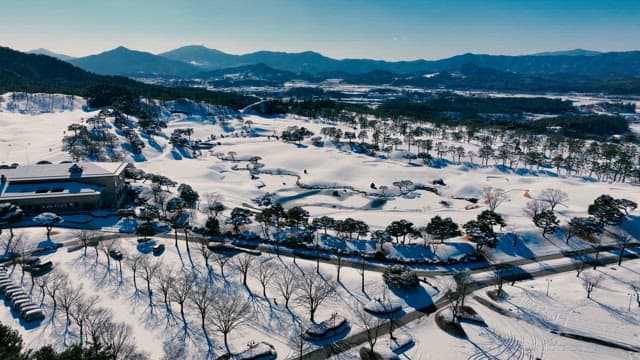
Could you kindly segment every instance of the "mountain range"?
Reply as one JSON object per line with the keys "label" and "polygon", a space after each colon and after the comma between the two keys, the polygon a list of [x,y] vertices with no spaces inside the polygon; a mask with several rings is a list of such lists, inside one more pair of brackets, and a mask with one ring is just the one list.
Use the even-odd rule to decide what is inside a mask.
{"label": "mountain range", "polygon": [[103,100],[108,98],[110,102],[123,103],[123,99],[131,99],[141,96],[154,99],[171,100],[181,98],[189,98],[197,101],[201,100],[233,107],[240,108],[257,101],[257,98],[226,92],[209,91],[201,88],[185,87],[167,87],[143,83],[126,77],[99,75],[82,69],[69,63],[47,55],[31,54],[17,51],[4,47],[0,47],[0,94],[13,91],[56,93],[61,93]]}
{"label": "mountain range", "polygon": [[[465,54],[435,61],[420,60],[394,62],[364,59],[333,59],[314,52],[292,53],[261,51],[243,55],[235,55],[202,46],[186,46],[159,55],[120,47],[94,55],[65,60],[70,63],[90,72],[103,75],[118,75],[137,78],[156,77],[175,79],[194,79],[207,80],[213,87],[280,86],[290,80],[304,80],[312,82],[319,82],[329,79],[340,79],[353,84],[411,86],[427,88],[440,88],[519,91],[559,91],[604,92],[620,94],[640,94],[640,51],[602,53],[580,49],[515,56]],[[63,55],[52,53],[44,48],[33,51],[60,58],[67,58]]]}
{"label": "mountain range", "polygon": [[640,77],[640,51],[616,52],[608,52],[602,53],[581,49],[516,56],[473,54],[468,53],[439,60],[388,61],[365,59],[335,59],[310,51],[295,53],[261,51],[240,55],[231,54],[197,45],[183,47],[159,54],[154,54],[120,47],[94,55],[68,60],[71,63],[89,71],[109,75],[139,76],[190,77],[205,71],[252,65],[263,64],[271,68],[299,74],[308,74],[315,75],[332,72],[342,72],[353,75],[377,71],[385,71],[397,74],[431,73],[454,69],[466,64],[472,64],[480,67],[519,74],[528,74],[545,75],[563,73],[603,78]]}

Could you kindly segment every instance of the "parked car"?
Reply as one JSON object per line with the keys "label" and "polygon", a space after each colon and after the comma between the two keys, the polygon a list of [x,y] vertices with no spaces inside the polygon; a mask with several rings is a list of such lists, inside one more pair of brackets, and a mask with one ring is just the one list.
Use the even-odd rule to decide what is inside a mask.
{"label": "parked car", "polygon": [[165,249],[165,245],[163,244],[157,244],[152,248],[153,254],[158,254],[162,253]]}
{"label": "parked car", "polygon": [[22,307],[19,312],[21,317],[24,318],[25,314],[30,311],[35,310],[40,310],[40,306],[34,303],[27,305]]}
{"label": "parked car", "polygon": [[6,299],[11,300],[15,297],[21,294],[26,294],[25,290],[23,288],[19,287],[15,288],[13,288],[9,290],[6,291],[4,295]]}
{"label": "parked car", "polygon": [[21,311],[22,309],[23,308],[34,303],[33,302],[30,298],[21,298],[21,299],[14,301],[12,301],[12,306],[13,310],[17,311]]}
{"label": "parked car", "polygon": [[35,276],[38,276],[43,274],[47,271],[51,269],[53,265],[52,261],[47,261],[47,262],[40,264],[32,266],[29,271]]}
{"label": "parked car", "polygon": [[1,283],[0,284],[0,294],[5,294],[10,290],[14,289],[18,289],[19,287],[12,282],[10,281],[11,282]]}
{"label": "parked car", "polygon": [[20,316],[24,318],[24,314],[25,314],[29,311],[37,309],[40,309],[40,306],[34,303],[32,303],[24,306],[19,310]]}
{"label": "parked car", "polygon": [[42,310],[40,309],[35,309],[26,312],[23,317],[23,319],[27,322],[39,321],[44,320],[44,314]]}
{"label": "parked car", "polygon": [[123,255],[121,251],[113,249],[109,251],[109,256],[114,259],[114,260],[119,261],[123,259]]}

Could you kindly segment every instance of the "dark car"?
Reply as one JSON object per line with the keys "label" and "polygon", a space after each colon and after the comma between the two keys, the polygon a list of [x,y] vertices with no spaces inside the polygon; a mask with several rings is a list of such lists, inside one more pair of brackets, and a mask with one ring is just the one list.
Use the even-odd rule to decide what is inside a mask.
{"label": "dark car", "polygon": [[114,260],[119,261],[123,259],[123,255],[121,251],[113,249],[111,250],[109,250],[109,256],[114,259]]}
{"label": "dark car", "polygon": [[163,244],[155,244],[157,245],[153,246],[152,250],[154,254],[158,254],[162,253],[165,249],[165,245]]}
{"label": "dark car", "polygon": [[52,261],[47,261],[47,262],[40,264],[32,266],[30,271],[33,276],[37,276],[41,275],[50,270],[53,266],[53,265]]}

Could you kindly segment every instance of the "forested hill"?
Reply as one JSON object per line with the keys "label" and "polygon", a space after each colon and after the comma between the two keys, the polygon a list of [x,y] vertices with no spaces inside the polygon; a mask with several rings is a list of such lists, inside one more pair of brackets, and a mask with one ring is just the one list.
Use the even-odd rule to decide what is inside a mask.
{"label": "forested hill", "polygon": [[224,92],[217,92],[194,88],[178,87],[168,87],[146,84],[123,77],[99,75],[85,71],[66,62],[44,55],[29,54],[17,51],[4,47],[0,47],[0,93],[14,91],[60,93],[76,95],[91,98],[99,96],[104,100],[102,104],[108,104],[111,99],[105,96],[134,96],[166,100],[181,98],[189,98],[196,101],[204,101],[214,104],[226,105],[235,108],[241,108],[256,101],[257,98]]}

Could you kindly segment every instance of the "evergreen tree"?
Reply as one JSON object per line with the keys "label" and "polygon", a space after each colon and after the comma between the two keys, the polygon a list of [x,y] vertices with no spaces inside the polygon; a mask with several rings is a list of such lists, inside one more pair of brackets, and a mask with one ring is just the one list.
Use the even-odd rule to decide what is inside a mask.
{"label": "evergreen tree", "polygon": [[535,226],[542,229],[542,235],[546,240],[546,235],[554,233],[558,230],[559,226],[559,221],[556,217],[554,212],[551,210],[544,210],[533,216],[533,222]]}
{"label": "evergreen tree", "polygon": [[433,237],[438,240],[442,242],[446,239],[460,235],[460,230],[459,232],[458,225],[449,217],[443,219],[439,216],[434,216],[428,224],[426,228],[426,232]]}

